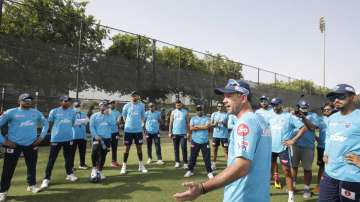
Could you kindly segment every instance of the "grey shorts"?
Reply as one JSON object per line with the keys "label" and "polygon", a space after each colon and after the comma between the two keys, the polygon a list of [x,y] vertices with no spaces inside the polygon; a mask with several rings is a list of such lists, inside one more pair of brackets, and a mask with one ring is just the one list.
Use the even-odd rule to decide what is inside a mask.
{"label": "grey shorts", "polygon": [[312,166],[314,158],[314,149],[308,148],[299,147],[295,145],[294,144],[292,148],[293,150],[293,160],[292,158],[293,167],[297,168],[298,166],[299,168],[300,160],[304,170],[308,171],[312,170]]}

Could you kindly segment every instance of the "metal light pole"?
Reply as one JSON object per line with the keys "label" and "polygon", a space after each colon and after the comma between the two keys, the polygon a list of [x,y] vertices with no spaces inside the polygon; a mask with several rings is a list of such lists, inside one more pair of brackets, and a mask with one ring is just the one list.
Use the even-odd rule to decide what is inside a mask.
{"label": "metal light pole", "polygon": [[[78,50],[77,64],[76,79],[76,100],[78,100],[79,96],[79,84],[80,68],[80,58],[81,48],[82,32],[83,23],[82,16],[80,18],[80,28],[79,33]],[[79,2],[75,2],[75,6],[79,9],[81,5]]]}
{"label": "metal light pole", "polygon": [[35,104],[35,109],[39,108],[38,107],[38,99],[39,93],[37,90],[35,93],[35,99],[36,97]]}
{"label": "metal light pole", "polygon": [[1,101],[0,113],[1,115],[4,109],[5,94],[5,88],[4,87],[2,88]]}
{"label": "metal light pole", "polygon": [[325,40],[326,36],[325,31],[326,30],[325,27],[325,17],[323,16],[321,17],[320,18],[320,30],[323,35],[323,87],[325,90],[325,66],[326,68],[325,63]]}
{"label": "metal light pole", "polygon": [[0,0],[0,28],[2,24],[2,12],[3,4],[3,0]]}

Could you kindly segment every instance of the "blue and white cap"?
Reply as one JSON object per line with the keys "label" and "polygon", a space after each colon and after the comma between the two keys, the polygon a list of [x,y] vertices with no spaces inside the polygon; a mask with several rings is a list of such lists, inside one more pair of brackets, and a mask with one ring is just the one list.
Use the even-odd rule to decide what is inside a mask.
{"label": "blue and white cap", "polygon": [[263,100],[270,101],[269,97],[268,97],[264,95],[262,95],[259,99],[261,102]]}
{"label": "blue and white cap", "polygon": [[309,108],[310,106],[310,104],[305,100],[300,100],[297,105],[300,107],[298,108]]}
{"label": "blue and white cap", "polygon": [[18,99],[20,101],[33,100],[33,97],[28,93],[24,93],[20,95]]}
{"label": "blue and white cap", "polygon": [[277,105],[282,104],[282,99],[281,99],[277,97],[273,98],[271,101],[271,105]]}
{"label": "blue and white cap", "polygon": [[243,94],[247,96],[250,96],[251,94],[251,90],[249,84],[242,80],[229,79],[227,84],[225,87],[221,88],[217,88],[213,91],[217,94],[220,95],[222,95],[226,93],[239,93]]}
{"label": "blue and white cap", "polygon": [[347,84],[339,84],[335,86],[333,90],[326,95],[327,98],[331,97],[338,94],[356,94],[356,92],[354,88],[354,87],[351,86]]}

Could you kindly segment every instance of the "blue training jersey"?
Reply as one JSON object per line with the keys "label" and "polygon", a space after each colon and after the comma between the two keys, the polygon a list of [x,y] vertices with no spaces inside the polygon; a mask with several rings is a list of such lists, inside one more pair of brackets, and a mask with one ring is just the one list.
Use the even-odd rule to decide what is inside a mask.
{"label": "blue training jersey", "polygon": [[145,107],[143,103],[141,102],[134,103],[130,102],[123,106],[123,108],[122,115],[125,121],[125,125],[124,130],[126,133],[141,133],[143,132],[142,123],[143,120],[145,115]]}
{"label": "blue training jersey", "polygon": [[188,112],[187,110],[182,108],[183,109],[176,109],[172,111],[171,115],[173,122],[172,131],[171,131],[173,135],[186,135],[187,131],[187,116]]}
{"label": "blue training jersey", "polygon": [[74,135],[73,139],[86,139],[86,123],[77,123],[78,120],[88,119],[86,113],[82,112],[76,112],[76,118],[74,126]]}
{"label": "blue training jersey", "polygon": [[[117,123],[118,121],[121,117],[122,115],[120,114],[122,113],[115,109],[112,109],[110,114],[113,118],[114,119],[115,119]],[[119,131],[118,124],[114,124],[116,125],[112,126],[112,133],[118,133]]]}
{"label": "blue training jersey", "polygon": [[228,138],[228,130],[227,126],[228,118],[228,114],[225,112],[221,112],[217,111],[219,112],[214,112],[211,116],[211,122],[213,122],[217,123],[213,130],[213,137],[216,138]]}
{"label": "blue training jersey", "polygon": [[[28,146],[32,144],[37,138],[37,129],[39,124],[42,125],[42,130],[40,136],[43,139],[47,135],[48,127],[48,122],[45,118],[42,113],[37,110],[32,108],[28,109],[22,109],[19,107],[17,108],[13,108],[6,111],[0,118],[0,128],[6,124],[8,125],[8,131],[7,138],[11,141],[19,145]],[[4,139],[3,135],[0,129],[0,143],[3,143],[5,139]]]}
{"label": "blue training jersey", "polygon": [[319,117],[319,141],[317,145],[318,148],[320,148],[324,149],[325,147],[326,132],[327,128],[326,124],[328,117],[324,116],[320,116],[322,117]]}
{"label": "blue training jersey", "polygon": [[224,202],[234,201],[241,202],[259,201],[264,202],[270,202],[270,194],[269,190],[270,178],[271,152],[271,135],[266,121],[260,116],[252,112],[247,112],[240,117],[230,135],[228,159],[228,166],[231,166],[237,158],[241,157],[251,161],[251,165],[248,174],[227,185],[224,192]]}
{"label": "blue training jersey", "polygon": [[268,109],[259,108],[259,109],[255,111],[255,113],[263,117],[265,121],[269,121],[269,120],[274,112],[272,108],[270,107],[266,108]]}
{"label": "blue training jersey", "polygon": [[96,112],[98,113],[93,114],[90,119],[90,131],[93,138],[94,138],[97,136],[104,138],[111,138],[112,130],[113,127],[116,123],[116,119],[115,121],[114,117],[109,114],[103,114],[100,112]]}
{"label": "blue training jersey", "polygon": [[232,130],[237,122],[237,117],[235,115],[231,114],[228,116],[228,122],[227,124],[228,130]]}
{"label": "blue training jersey", "polygon": [[150,110],[148,110],[145,114],[145,128],[148,133],[153,134],[158,134],[159,132],[160,125],[159,125],[161,117],[161,115],[159,111],[155,111],[153,112]]}
{"label": "blue training jersey", "polygon": [[51,142],[64,142],[73,140],[73,135],[74,131],[73,126],[75,122],[76,116],[76,112],[71,108],[64,109],[61,107],[57,107],[59,108],[52,109],[49,114],[48,121],[53,123],[53,125],[51,131]]}
{"label": "blue training jersey", "polygon": [[[203,144],[208,143],[208,137],[209,133],[208,130],[194,130],[196,131],[192,131],[192,141],[193,141],[198,144]],[[210,121],[208,117],[204,115],[202,116],[195,116],[191,118],[190,122],[190,126],[193,127],[198,126],[202,126],[210,124]]]}
{"label": "blue training jersey", "polygon": [[[307,148],[312,149],[314,148],[315,138],[315,131],[307,130],[303,136],[296,142],[296,145],[303,148]],[[317,127],[319,127],[320,122],[319,118],[317,114],[312,112],[309,112],[309,113],[306,117],[311,123]]]}
{"label": "blue training jersey", "polygon": [[328,162],[325,166],[325,171],[329,176],[333,178],[341,181],[356,182],[360,182],[360,168],[353,164],[345,160],[345,156],[350,153],[360,156],[360,110],[356,108],[352,113],[347,115],[343,115],[339,112],[332,115],[328,118],[326,125],[327,125],[325,149],[325,153],[328,157]]}

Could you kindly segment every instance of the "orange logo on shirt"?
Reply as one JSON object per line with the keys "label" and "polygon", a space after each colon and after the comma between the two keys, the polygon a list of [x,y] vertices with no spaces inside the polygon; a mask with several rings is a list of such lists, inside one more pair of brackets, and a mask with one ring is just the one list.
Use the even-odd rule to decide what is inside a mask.
{"label": "orange logo on shirt", "polygon": [[240,124],[237,129],[237,132],[239,136],[245,136],[249,134],[249,129],[247,125],[245,124]]}

